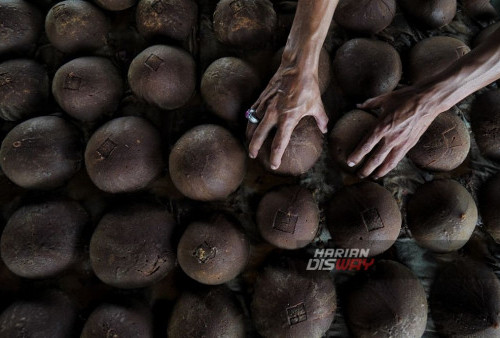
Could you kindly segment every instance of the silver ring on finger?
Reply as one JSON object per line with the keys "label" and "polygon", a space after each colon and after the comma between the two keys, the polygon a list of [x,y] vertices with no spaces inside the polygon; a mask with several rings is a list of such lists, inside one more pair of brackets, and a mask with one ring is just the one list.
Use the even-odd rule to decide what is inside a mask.
{"label": "silver ring on finger", "polygon": [[256,111],[257,110],[250,108],[252,109],[248,109],[245,113],[245,117],[250,123],[254,124],[258,124],[260,121],[261,120],[254,115]]}

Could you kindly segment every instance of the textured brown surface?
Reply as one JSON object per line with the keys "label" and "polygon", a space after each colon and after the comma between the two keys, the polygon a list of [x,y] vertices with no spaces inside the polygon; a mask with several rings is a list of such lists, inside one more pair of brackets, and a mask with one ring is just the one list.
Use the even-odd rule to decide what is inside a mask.
{"label": "textured brown surface", "polygon": [[334,244],[341,248],[369,249],[369,256],[375,256],[385,251],[391,247],[399,236],[402,220],[399,208],[391,193],[383,187],[373,182],[363,182],[347,186],[338,191],[329,202],[328,208],[326,212],[328,227]]}
{"label": "textured brown surface", "polygon": [[45,30],[50,43],[59,50],[65,53],[73,53],[94,51],[106,45],[110,26],[104,13],[90,2],[81,0],[67,0],[58,3],[50,9],[46,17],[45,24]]}
{"label": "textured brown surface", "polygon": [[54,76],[52,84],[52,92],[56,101],[67,114],[82,121],[93,121],[105,115],[114,113],[117,109],[124,92],[124,82],[118,70],[108,59],[100,57],[82,57],[73,60],[60,67]]}
{"label": "textured brown surface", "polygon": [[134,305],[128,306],[113,304],[103,304],[94,310],[90,315],[83,328],[80,338],[113,338],[117,337],[138,338],[153,338],[152,314],[149,309],[143,306]]}
{"label": "textured brown surface", "polygon": [[245,267],[247,263],[249,255],[249,244],[243,232],[232,222],[222,215],[220,215],[207,222],[194,222],[189,225],[184,232],[179,242],[177,252],[177,256],[180,266],[187,275],[201,283],[211,285],[223,284],[235,278]]}
{"label": "textured brown surface", "polygon": [[474,46],[476,46],[480,44],[485,40],[496,30],[500,28],[500,22],[499,22],[492,24],[485,28],[475,37],[474,42]]}
{"label": "textured brown surface", "polygon": [[197,20],[197,3],[193,0],[140,0],[136,10],[136,23],[138,31],[144,36],[148,38],[159,36],[163,36],[179,40],[185,40],[192,32]]}
{"label": "textured brown surface", "polygon": [[474,199],[464,187],[454,180],[446,179],[429,182],[417,188],[416,193],[409,199],[407,210],[407,222],[413,237],[419,245],[432,251],[439,252],[448,252],[457,250],[464,246],[471,236],[475,228],[478,217],[478,212]]}
{"label": "textured brown surface", "polygon": [[318,338],[323,336],[330,326],[335,316],[337,305],[335,287],[332,279],[327,273],[315,271],[306,271],[305,266],[292,261],[278,266],[267,265],[258,276],[254,288],[254,292],[251,305],[251,310],[254,323],[257,330],[263,337],[303,337]]}
{"label": "textured brown surface", "polygon": [[471,119],[472,129],[476,141],[482,155],[494,161],[500,161],[500,90],[497,89],[486,92],[478,96],[472,106]]}
{"label": "textured brown surface", "polygon": [[229,121],[237,122],[243,118],[244,112],[253,102],[261,85],[259,76],[255,69],[246,62],[240,59],[232,57],[225,57],[215,61],[210,65],[202,76],[200,88],[202,96],[207,105],[209,110],[219,117]]}
{"label": "textured brown surface", "polygon": [[163,45],[155,45],[144,50],[136,56],[130,65],[128,73],[128,79],[130,87],[134,94],[148,103],[163,109],[174,109],[185,105],[192,96],[195,89],[196,78],[195,69],[195,63],[193,57],[188,53],[180,48]]}
{"label": "textured brown surface", "polygon": [[334,20],[342,27],[354,31],[367,34],[374,34],[381,31],[390,25],[396,13],[396,0],[344,0],[339,2],[334,14]]}
{"label": "textured brown surface", "polygon": [[500,243],[500,174],[497,173],[484,183],[480,192],[479,201],[479,207],[484,225],[486,230],[494,239],[498,243]]}
{"label": "textured brown surface", "polygon": [[95,3],[101,7],[108,10],[115,11],[119,11],[124,10],[133,6],[138,1],[136,0],[95,0]]}
{"label": "textured brown surface", "polygon": [[273,34],[277,24],[277,17],[270,0],[254,0],[250,1],[240,0],[220,0],[213,15],[213,26],[216,37],[220,42],[240,48],[245,49],[251,49],[261,47],[271,40]]}
{"label": "textured brown surface", "polygon": [[293,186],[284,186],[269,192],[262,198],[257,209],[256,218],[260,234],[268,242],[280,248],[287,249],[295,249],[303,247],[312,242],[318,232],[319,222],[319,209],[310,191],[302,187],[297,185]]}
{"label": "textured brown surface", "polygon": [[408,153],[408,157],[418,166],[426,170],[439,171],[450,171],[458,167],[466,158],[470,149],[470,137],[469,132],[463,121],[455,114],[451,111],[447,111],[440,114],[432,123],[413,148]]}
{"label": "textured brown surface", "polygon": [[399,3],[405,13],[408,17],[412,18],[415,24],[427,29],[437,29],[450,23],[455,16],[457,9],[457,0],[400,0]]}
{"label": "textured brown surface", "polygon": [[441,36],[435,36],[420,41],[411,49],[409,59],[409,69],[411,82],[416,83],[433,76],[442,71],[464,55],[470,52],[470,48],[462,41],[451,37]]}
{"label": "textured brown surface", "polygon": [[72,124],[61,118],[53,116],[44,116],[31,119],[21,123],[11,130],[3,140],[0,152],[0,165],[8,178],[21,187],[31,189],[52,189],[60,186],[67,182],[80,168],[83,161],[82,152],[81,136],[79,130]]}
{"label": "textured brown surface", "polygon": [[393,90],[399,82],[402,74],[402,65],[400,57],[397,51],[388,43],[377,40],[358,38],[350,40],[345,43],[337,50],[333,63],[333,70],[339,85],[345,94],[353,98],[361,101],[370,98],[375,97]]}
{"label": "textured brown surface", "polygon": [[236,190],[242,182],[246,172],[246,153],[239,141],[225,128],[215,125],[202,125],[194,128],[183,135],[175,144],[170,154],[169,161],[169,172],[175,186],[187,197],[200,201],[220,200],[224,199]]}
{"label": "textured brown surface", "polygon": [[11,121],[15,121],[27,118],[41,113],[40,110],[47,100],[49,95],[49,79],[46,71],[43,66],[32,60],[24,59],[15,59],[0,63],[0,118]]}
{"label": "textured brown surface", "polygon": [[246,337],[245,330],[244,314],[233,294],[224,286],[205,288],[195,292],[191,291],[187,291],[182,294],[177,301],[173,310],[173,314],[170,319],[168,329],[168,337],[174,338],[193,337],[220,338],[242,338]]}
{"label": "textured brown surface", "polygon": [[87,171],[94,184],[103,191],[114,193],[136,191],[144,188],[159,176],[164,167],[160,135],[157,129],[147,120],[142,118],[129,116],[113,119],[99,128],[88,141],[85,153],[85,162]]}
{"label": "textured brown surface", "polygon": [[32,50],[40,34],[43,24],[42,13],[35,7],[31,5],[28,1],[20,0],[0,0],[0,22],[2,23],[0,29],[0,55],[11,54],[16,54]]}
{"label": "textured brown surface", "polygon": [[492,5],[490,0],[463,0],[464,12],[470,17],[476,20],[487,21],[497,18],[499,13],[495,9]]}
{"label": "textured brown surface", "polygon": [[353,335],[357,337],[421,337],[424,333],[427,321],[427,300],[424,288],[412,271],[403,265],[394,261],[383,260],[377,262],[375,267],[371,268],[366,279],[360,282],[347,296],[346,316],[348,325]]}
{"label": "textured brown surface", "polygon": [[50,200],[28,205],[19,209],[12,215],[3,231],[1,239],[1,257],[9,269],[17,275],[27,278],[50,278],[62,273],[73,265],[83,252],[84,240],[83,236],[84,228],[90,220],[87,213],[78,202],[61,199],[59,200]]}
{"label": "textured brown surface", "polygon": [[330,132],[328,142],[328,146],[330,154],[338,166],[344,170],[349,172],[353,172],[361,166],[362,162],[352,168],[347,165],[347,157],[351,154],[361,141],[375,126],[378,121],[374,115],[361,110],[354,110],[347,113],[338,120]]}
{"label": "textured brown surface", "polygon": [[120,207],[104,215],[98,224],[90,241],[90,260],[95,274],[105,283],[120,288],[140,288],[150,286],[164,278],[175,265],[175,252],[173,248],[172,235],[175,225],[175,221],[171,215],[164,207],[154,204],[138,203]]}
{"label": "textured brown surface", "polygon": [[270,158],[272,143],[275,135],[272,133],[268,136],[258,154],[257,158],[264,167],[268,170],[279,174],[297,176],[305,173],[312,168],[319,158],[322,152],[324,138],[322,133],[318,128],[315,119],[309,116],[302,118],[294,130],[291,136],[290,141],[283,155],[280,167],[274,171],[270,167]]}

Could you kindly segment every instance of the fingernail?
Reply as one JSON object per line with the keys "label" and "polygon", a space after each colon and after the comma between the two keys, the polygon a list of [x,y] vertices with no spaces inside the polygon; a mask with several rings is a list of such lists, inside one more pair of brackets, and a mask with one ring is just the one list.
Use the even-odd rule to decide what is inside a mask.
{"label": "fingernail", "polygon": [[348,166],[350,167],[354,167],[355,165],[355,163],[351,161],[352,162],[348,162]]}
{"label": "fingernail", "polygon": [[273,165],[270,166],[272,170],[274,170],[278,169],[278,166],[277,166],[273,164]]}
{"label": "fingernail", "polygon": [[255,159],[255,155],[251,153],[249,153],[249,156],[251,159]]}
{"label": "fingernail", "polygon": [[376,176],[373,176],[373,180],[377,180],[381,177]]}
{"label": "fingernail", "polygon": [[361,174],[358,175],[360,179],[363,179],[367,176],[365,176]]}

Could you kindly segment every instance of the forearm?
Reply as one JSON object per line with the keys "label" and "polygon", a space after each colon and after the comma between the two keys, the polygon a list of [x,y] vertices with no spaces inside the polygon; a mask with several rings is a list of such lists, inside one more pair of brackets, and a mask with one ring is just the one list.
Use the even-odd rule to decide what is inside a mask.
{"label": "forearm", "polygon": [[449,109],[466,97],[500,78],[500,29],[498,29],[483,43],[451,65],[442,72],[420,84],[416,84],[417,89],[423,91],[424,95],[439,103],[438,113]]}
{"label": "forearm", "polygon": [[333,14],[338,3],[338,0],[299,0],[294,20],[284,51],[282,59],[282,65],[302,70],[313,71],[317,72],[319,56],[320,52],[329,29]]}

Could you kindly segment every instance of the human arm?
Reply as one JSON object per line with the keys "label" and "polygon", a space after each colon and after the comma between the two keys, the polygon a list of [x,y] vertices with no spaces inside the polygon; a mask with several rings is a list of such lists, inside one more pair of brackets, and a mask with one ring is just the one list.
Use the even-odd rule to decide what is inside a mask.
{"label": "human arm", "polygon": [[262,120],[259,124],[247,124],[247,138],[250,142],[249,147],[249,157],[255,158],[268,135],[273,128],[277,126],[277,131],[273,141],[270,161],[272,169],[276,169],[280,166],[282,156],[289,142],[292,133],[295,127],[303,116],[311,115],[315,118],[319,128],[323,133],[327,132],[328,118],[324,110],[318,83],[318,71],[319,55],[328,31],[338,0],[299,0],[294,20],[283,54],[280,66],[261,95],[251,108],[256,111],[255,115]]}
{"label": "human arm", "polygon": [[438,74],[413,85],[369,100],[357,107],[361,109],[381,109],[382,113],[374,130],[360,143],[347,160],[349,166],[354,166],[365,159],[363,166],[358,171],[359,176],[366,177],[371,175],[375,178],[382,177],[395,167],[406,154],[418,141],[420,137],[439,114],[449,109],[466,97],[500,78],[500,29],[498,29],[481,44]]}

